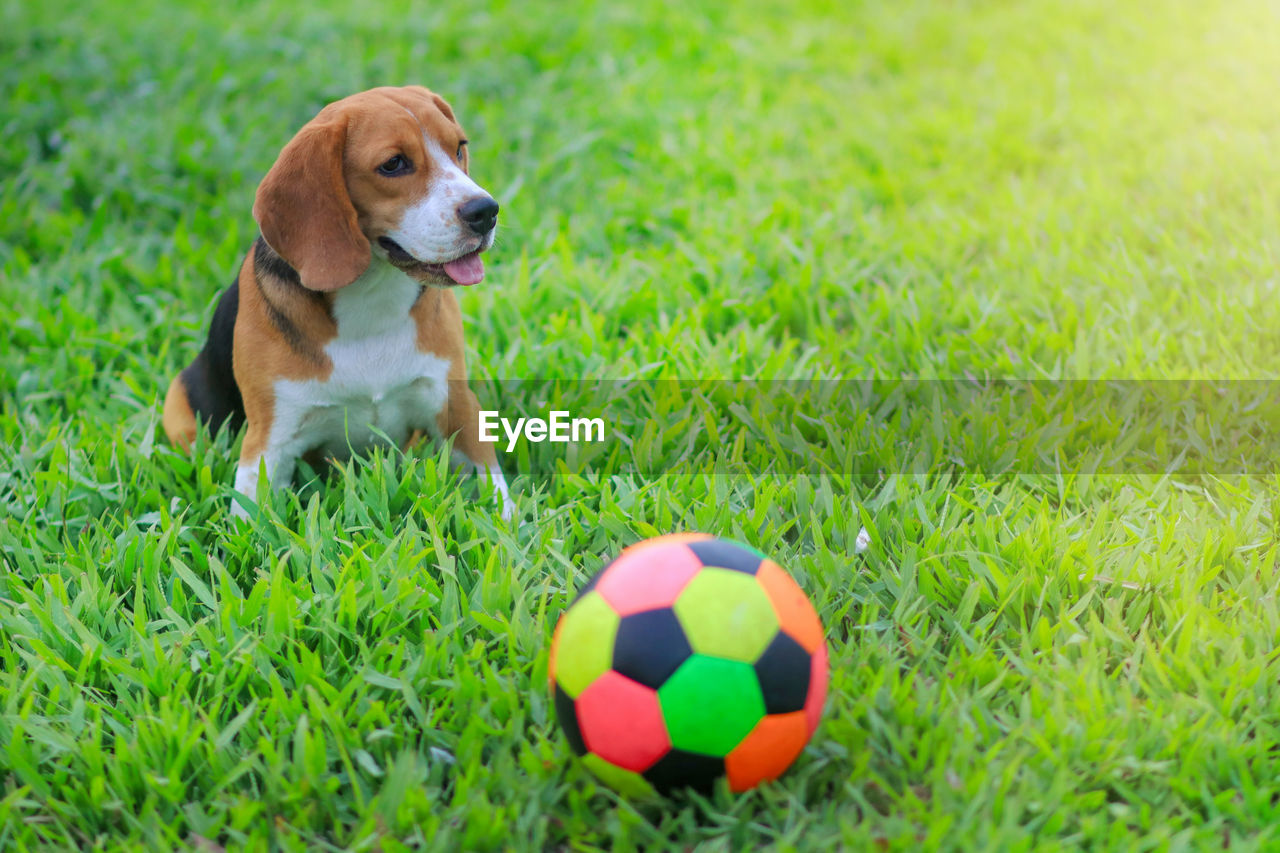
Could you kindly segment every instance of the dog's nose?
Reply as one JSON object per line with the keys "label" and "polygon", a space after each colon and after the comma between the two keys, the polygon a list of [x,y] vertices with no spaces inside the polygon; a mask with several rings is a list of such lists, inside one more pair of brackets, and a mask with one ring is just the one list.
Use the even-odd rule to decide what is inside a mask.
{"label": "dog's nose", "polygon": [[465,202],[457,208],[457,213],[462,222],[477,234],[482,235],[486,234],[494,229],[499,208],[498,203],[490,197],[482,196]]}

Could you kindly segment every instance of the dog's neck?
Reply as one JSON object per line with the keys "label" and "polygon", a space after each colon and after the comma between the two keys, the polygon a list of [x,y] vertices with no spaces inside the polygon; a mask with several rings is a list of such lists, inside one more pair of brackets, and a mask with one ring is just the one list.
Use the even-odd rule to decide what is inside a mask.
{"label": "dog's neck", "polygon": [[374,256],[365,272],[350,284],[332,293],[329,300],[331,313],[337,326],[338,335],[344,339],[376,336],[410,322],[410,311],[429,289],[384,259]]}
{"label": "dog's neck", "polygon": [[328,340],[340,335],[345,338],[376,335],[393,328],[406,321],[414,307],[430,309],[431,304],[440,300],[444,291],[418,282],[375,252],[368,267],[352,284],[331,292],[314,291],[303,286],[296,269],[270,247],[260,235],[254,246],[254,273],[271,321],[296,348],[304,348],[311,342]]}

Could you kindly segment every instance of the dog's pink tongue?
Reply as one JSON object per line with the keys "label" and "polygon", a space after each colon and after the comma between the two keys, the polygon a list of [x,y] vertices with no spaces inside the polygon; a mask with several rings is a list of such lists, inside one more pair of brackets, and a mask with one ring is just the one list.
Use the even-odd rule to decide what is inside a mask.
{"label": "dog's pink tongue", "polygon": [[484,264],[478,252],[474,252],[455,260],[445,263],[443,268],[447,275],[457,283],[463,285],[473,285],[480,282],[484,276]]}

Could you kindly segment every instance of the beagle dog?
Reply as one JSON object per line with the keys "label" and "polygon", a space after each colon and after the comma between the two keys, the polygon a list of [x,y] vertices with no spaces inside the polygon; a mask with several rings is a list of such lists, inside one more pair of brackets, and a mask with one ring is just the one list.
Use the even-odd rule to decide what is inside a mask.
{"label": "beagle dog", "polygon": [[[503,517],[512,517],[513,505],[491,443],[480,442],[477,399],[467,385],[461,316],[453,288],[475,285],[485,277],[481,254],[493,245],[499,204],[470,178],[466,137],[447,101],[422,86],[375,88],[326,105],[284,148],[258,188],[252,213],[261,231],[233,282],[220,296],[203,351],[169,384],[162,423],[172,443],[188,449],[202,421],[213,433],[225,425],[235,431],[245,427],[234,489],[254,500],[261,472],[274,489],[290,481],[298,459],[343,458],[386,439],[403,447],[424,432],[439,440],[453,436],[453,462],[491,479],[502,501]],[[237,500],[232,514],[247,515]]]}

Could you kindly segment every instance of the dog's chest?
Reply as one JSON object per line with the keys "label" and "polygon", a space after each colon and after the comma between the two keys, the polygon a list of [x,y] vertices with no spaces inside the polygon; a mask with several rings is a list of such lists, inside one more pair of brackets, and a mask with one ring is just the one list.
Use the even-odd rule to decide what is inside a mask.
{"label": "dog's chest", "polygon": [[409,312],[420,291],[419,285],[393,269],[359,279],[336,295],[333,307],[339,334],[324,347],[333,369],[325,380],[281,381],[277,384],[277,416],[284,424],[295,423],[293,441],[301,451],[317,448],[330,455],[344,457],[349,449],[358,450],[383,440],[401,445],[415,429],[436,431],[436,418],[447,405],[449,360],[418,350],[418,330]]}

